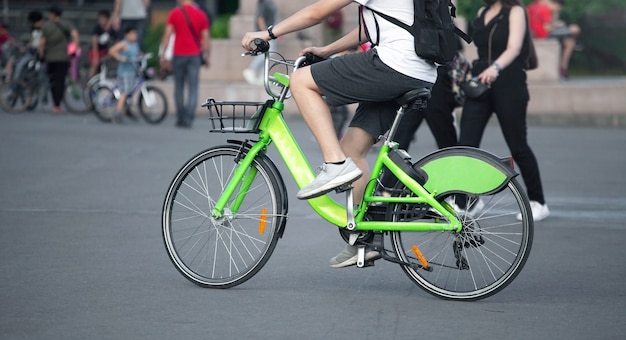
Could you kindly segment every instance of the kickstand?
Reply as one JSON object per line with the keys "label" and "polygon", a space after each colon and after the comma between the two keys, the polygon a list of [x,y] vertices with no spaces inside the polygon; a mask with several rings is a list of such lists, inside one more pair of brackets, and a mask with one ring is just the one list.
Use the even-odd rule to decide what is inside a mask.
{"label": "kickstand", "polygon": [[365,246],[358,246],[357,251],[357,264],[356,262],[357,267],[361,268],[365,266]]}

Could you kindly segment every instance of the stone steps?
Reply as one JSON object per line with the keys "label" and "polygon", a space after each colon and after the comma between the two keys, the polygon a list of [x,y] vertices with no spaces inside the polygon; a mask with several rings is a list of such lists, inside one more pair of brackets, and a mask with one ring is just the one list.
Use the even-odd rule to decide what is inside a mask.
{"label": "stone steps", "polygon": [[[528,110],[529,121],[551,124],[597,125],[626,127],[626,78],[599,78],[595,79],[575,79],[565,82],[534,82],[529,85],[531,99]],[[250,85],[243,81],[226,81],[203,79],[200,84],[199,98],[202,103],[210,96],[218,101],[255,101],[262,102],[269,98],[262,86]],[[155,85],[163,89],[168,98],[170,115],[174,113],[173,82],[171,78],[162,81],[154,81]],[[298,114],[297,107],[292,99],[286,101],[285,114]],[[204,108],[198,108],[197,115],[204,115],[208,112]]]}

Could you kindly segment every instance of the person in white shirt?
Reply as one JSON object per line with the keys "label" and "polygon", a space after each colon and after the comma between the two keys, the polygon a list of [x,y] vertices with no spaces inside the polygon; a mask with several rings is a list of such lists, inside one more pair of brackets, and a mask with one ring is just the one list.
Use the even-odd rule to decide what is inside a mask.
{"label": "person in white shirt", "polygon": [[[321,171],[312,183],[302,188],[296,196],[300,199],[308,199],[320,196],[346,183],[353,183],[355,202],[361,199],[369,173],[366,157],[368,152],[379,136],[389,129],[394,118],[397,107],[393,100],[412,90],[432,86],[436,79],[436,67],[433,63],[420,58],[415,54],[413,36],[408,32],[375,14],[370,9],[392,16],[409,25],[413,24],[413,0],[353,0],[361,5],[362,22],[349,33],[329,45],[304,49],[301,53],[311,52],[320,57],[327,58],[336,53],[354,48],[369,40],[376,46],[367,52],[347,54],[302,68],[291,74],[291,92],[298,107],[319,145],[325,162]],[[268,41],[283,35],[316,25],[324,20],[330,14],[351,4],[352,0],[319,0],[264,31],[246,33],[241,41],[244,49],[251,50],[250,44],[256,37]],[[341,141],[337,138],[327,103],[334,106],[359,103],[356,113]],[[356,248],[349,245],[344,251],[331,260],[331,267],[345,267],[356,263]],[[367,251],[366,260],[377,258],[379,254],[373,251]]]}
{"label": "person in white shirt", "polygon": [[114,9],[111,18],[111,22],[115,31],[124,32],[130,27],[134,27],[137,32],[137,38],[140,46],[140,48],[143,42],[147,21],[148,13],[148,9],[150,5],[150,0],[115,0],[114,5]]}

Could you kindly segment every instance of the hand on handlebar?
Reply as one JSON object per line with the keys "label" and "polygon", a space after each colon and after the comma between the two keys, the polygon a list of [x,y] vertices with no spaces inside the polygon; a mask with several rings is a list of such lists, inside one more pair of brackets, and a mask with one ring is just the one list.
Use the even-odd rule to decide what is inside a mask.
{"label": "hand on handlebar", "polygon": [[312,54],[322,59],[327,59],[330,57],[329,53],[325,52],[323,47],[307,47],[300,52],[300,56],[304,56],[308,53]]}
{"label": "hand on handlebar", "polygon": [[257,48],[256,47],[254,43],[255,39],[259,39],[266,42],[270,40],[268,33],[265,31],[259,31],[257,32],[247,32],[242,39],[241,43],[243,48],[248,51],[253,51]]}

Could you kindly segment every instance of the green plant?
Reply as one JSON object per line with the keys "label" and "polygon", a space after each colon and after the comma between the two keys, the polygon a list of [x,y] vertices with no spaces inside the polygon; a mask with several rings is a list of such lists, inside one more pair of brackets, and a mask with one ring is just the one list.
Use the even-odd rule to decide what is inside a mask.
{"label": "green plant", "polygon": [[230,18],[232,14],[222,14],[217,17],[211,26],[211,37],[218,39],[225,39],[229,38],[229,24]]}
{"label": "green plant", "polygon": [[165,27],[164,23],[155,26],[148,29],[145,35],[143,43],[143,53],[151,53],[155,56],[148,61],[148,65],[155,68],[155,70],[159,70],[159,57],[158,59],[159,52],[159,48]]}

